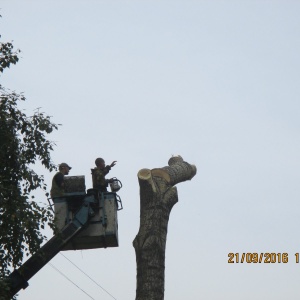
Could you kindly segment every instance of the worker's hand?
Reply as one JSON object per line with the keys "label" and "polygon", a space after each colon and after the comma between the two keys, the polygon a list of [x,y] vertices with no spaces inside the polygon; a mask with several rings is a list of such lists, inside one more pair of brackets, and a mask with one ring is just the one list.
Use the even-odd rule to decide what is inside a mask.
{"label": "worker's hand", "polygon": [[115,166],[115,165],[117,161],[113,161],[110,166],[111,167]]}
{"label": "worker's hand", "polygon": [[114,180],[114,178],[110,178],[112,179],[109,179],[109,183],[112,183]]}

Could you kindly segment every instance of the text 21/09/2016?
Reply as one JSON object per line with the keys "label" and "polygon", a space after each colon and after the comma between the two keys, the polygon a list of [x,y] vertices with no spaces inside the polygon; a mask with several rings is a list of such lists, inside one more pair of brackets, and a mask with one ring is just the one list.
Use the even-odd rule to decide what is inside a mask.
{"label": "text 21/09/2016", "polygon": [[[289,262],[289,258],[288,253],[229,253],[228,256],[228,263],[287,263]],[[295,253],[295,257],[294,261],[299,264],[299,253]]]}

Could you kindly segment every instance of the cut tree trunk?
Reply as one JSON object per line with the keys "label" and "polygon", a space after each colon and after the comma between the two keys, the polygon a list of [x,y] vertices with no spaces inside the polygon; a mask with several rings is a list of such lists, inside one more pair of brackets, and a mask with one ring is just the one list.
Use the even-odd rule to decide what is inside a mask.
{"label": "cut tree trunk", "polygon": [[167,231],[169,216],[172,208],[178,201],[177,189],[174,185],[181,182],[192,179],[196,173],[196,167],[186,162],[179,156],[174,156],[169,159],[167,167],[149,170],[150,169],[143,169],[138,172],[138,177],[140,188],[140,226],[139,231],[133,242],[136,254],[137,270],[137,281],[136,300],[164,300],[164,282],[165,260],[165,254]]}

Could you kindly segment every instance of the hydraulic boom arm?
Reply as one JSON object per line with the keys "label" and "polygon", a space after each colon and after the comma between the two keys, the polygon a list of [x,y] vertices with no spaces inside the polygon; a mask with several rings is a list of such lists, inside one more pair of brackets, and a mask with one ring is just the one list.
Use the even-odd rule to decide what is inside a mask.
{"label": "hydraulic boom arm", "polygon": [[25,289],[28,285],[28,280],[32,277],[43,267],[57,254],[62,250],[67,243],[79,233],[88,222],[90,218],[94,216],[95,213],[92,207],[97,203],[96,198],[92,195],[87,195],[84,199],[82,205],[76,214],[71,223],[64,227],[61,232],[54,236],[36,253],[23,264],[20,268],[13,271],[8,278],[11,289],[10,290],[10,297],[12,297],[22,289]]}

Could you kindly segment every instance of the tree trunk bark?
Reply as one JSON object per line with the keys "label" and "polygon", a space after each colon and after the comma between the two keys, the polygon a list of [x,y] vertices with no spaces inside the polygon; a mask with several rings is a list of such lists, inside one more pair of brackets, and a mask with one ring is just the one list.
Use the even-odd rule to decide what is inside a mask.
{"label": "tree trunk bark", "polygon": [[196,167],[186,162],[179,156],[174,156],[169,159],[167,167],[149,170],[150,169],[143,169],[138,172],[138,177],[140,188],[140,226],[139,231],[133,242],[136,254],[137,270],[137,281],[136,300],[164,300],[164,281],[165,259],[165,254],[167,231],[169,216],[172,208],[178,201],[177,188],[173,186],[177,183],[192,179],[196,173]]}

